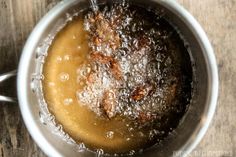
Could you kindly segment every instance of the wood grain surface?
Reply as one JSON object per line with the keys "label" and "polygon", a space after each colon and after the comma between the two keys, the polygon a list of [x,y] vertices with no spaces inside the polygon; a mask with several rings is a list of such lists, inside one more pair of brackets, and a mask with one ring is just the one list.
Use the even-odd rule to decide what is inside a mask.
{"label": "wood grain surface", "polygon": [[[192,13],[204,28],[214,48],[218,63],[220,78],[220,89],[218,105],[214,118],[206,134],[203,139],[197,147],[189,156],[194,157],[236,157],[236,0],[177,0],[191,13]],[[17,68],[18,63],[22,48],[29,34],[35,25],[47,11],[59,2],[59,0],[0,0],[0,74]],[[0,103],[0,157],[44,157],[46,156],[37,146],[31,138],[26,129],[20,114],[18,104]],[[12,79],[5,83],[0,85],[0,93],[12,96],[15,96],[15,81]]]}

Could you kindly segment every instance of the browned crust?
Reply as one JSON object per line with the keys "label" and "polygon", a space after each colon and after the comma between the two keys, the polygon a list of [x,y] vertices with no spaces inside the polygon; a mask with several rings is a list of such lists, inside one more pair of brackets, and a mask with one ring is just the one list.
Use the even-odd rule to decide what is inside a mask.
{"label": "browned crust", "polygon": [[112,118],[115,114],[115,108],[117,104],[116,103],[116,96],[115,91],[111,90],[108,90],[104,92],[102,101],[101,106],[105,113],[108,118]]}

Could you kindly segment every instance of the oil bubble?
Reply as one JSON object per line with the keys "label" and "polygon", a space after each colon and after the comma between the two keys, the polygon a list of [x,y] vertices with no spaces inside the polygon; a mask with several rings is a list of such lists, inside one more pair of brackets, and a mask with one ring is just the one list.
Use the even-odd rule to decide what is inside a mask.
{"label": "oil bubble", "polygon": [[69,74],[67,73],[63,72],[59,74],[59,80],[63,82],[70,80],[69,79]]}

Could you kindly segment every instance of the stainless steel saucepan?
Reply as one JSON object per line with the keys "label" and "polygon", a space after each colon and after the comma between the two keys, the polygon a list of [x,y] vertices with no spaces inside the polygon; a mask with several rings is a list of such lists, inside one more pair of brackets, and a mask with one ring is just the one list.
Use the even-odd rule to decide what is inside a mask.
{"label": "stainless steel saucepan", "polygon": [[[206,132],[215,111],[218,93],[218,79],[217,64],[212,47],[205,33],[199,24],[190,13],[189,13],[174,0],[130,0],[130,2],[153,10],[161,10],[165,12],[164,16],[180,31],[184,38],[189,44],[189,49],[191,52],[191,57],[195,66],[195,79],[193,84],[194,88],[193,96],[190,107],[185,115],[182,119],[178,127],[162,144],[151,148],[138,155],[139,156],[158,156],[162,157],[177,156],[186,156],[193,150],[203,137]],[[87,0],[64,0],[57,5],[47,13],[34,29],[27,41],[23,50],[17,75],[17,89],[19,105],[25,123],[29,132],[35,141],[39,146],[48,156],[55,157],[72,157],[95,156],[95,154],[87,150],[81,151],[73,143],[73,139],[69,145],[70,138],[64,133],[61,134],[64,140],[57,133],[53,132],[48,124],[45,124],[42,118],[47,119],[53,118],[46,115],[47,110],[44,105],[43,99],[43,95],[38,94],[40,90],[40,83],[42,67],[42,62],[41,58],[46,55],[40,52],[46,51],[47,47],[42,45],[49,45],[52,37],[48,34],[55,34],[58,29],[63,26],[68,16],[88,8],[90,4]],[[14,75],[15,71],[8,74],[0,76],[0,82]],[[5,101],[13,101],[8,97],[0,96],[0,100]],[[98,3],[111,3],[113,0],[98,0]],[[55,127],[54,129],[60,130],[60,127]],[[42,51],[39,49],[45,49]]]}

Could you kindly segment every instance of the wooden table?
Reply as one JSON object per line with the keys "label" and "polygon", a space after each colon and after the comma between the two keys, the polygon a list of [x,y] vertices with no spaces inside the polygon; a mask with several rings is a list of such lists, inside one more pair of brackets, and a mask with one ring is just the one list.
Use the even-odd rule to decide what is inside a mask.
{"label": "wooden table", "polygon": [[[207,33],[215,50],[219,68],[220,80],[220,91],[218,105],[214,119],[203,139],[196,149],[192,152],[191,157],[236,157],[236,0],[177,0],[193,14],[203,27]],[[35,25],[46,12],[60,1],[58,0],[0,0],[0,74],[17,68],[18,63],[22,48],[29,34]],[[0,157],[45,157],[45,155],[36,145],[28,133],[22,120],[19,109],[18,104],[0,103],[1,108],[0,113]],[[0,93],[11,95],[15,95],[15,85],[14,80],[10,80],[5,84],[0,86]]]}

